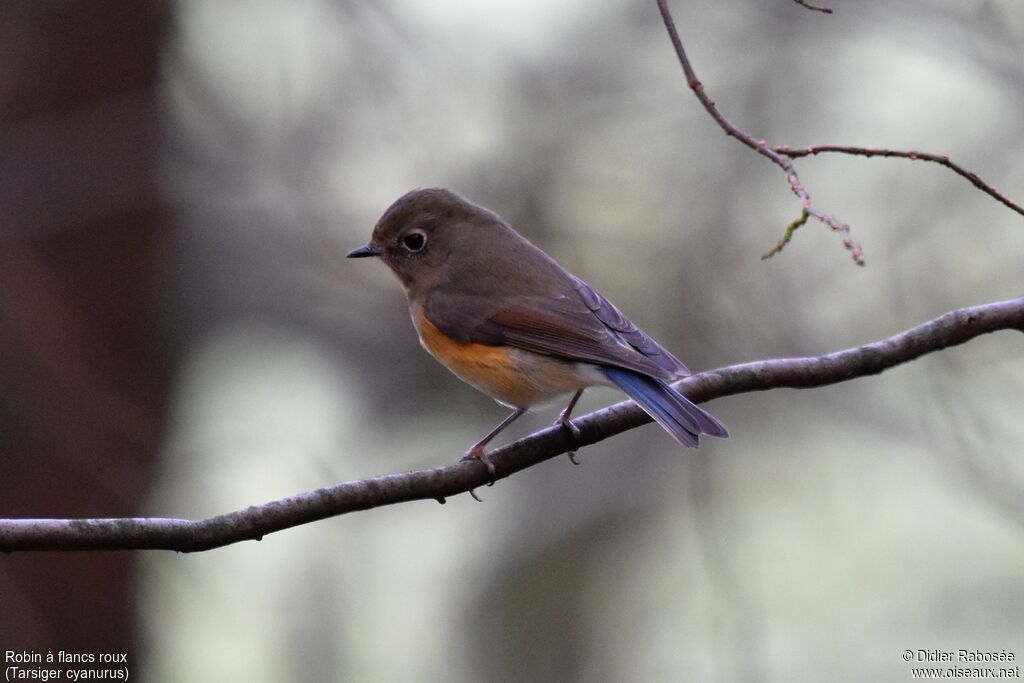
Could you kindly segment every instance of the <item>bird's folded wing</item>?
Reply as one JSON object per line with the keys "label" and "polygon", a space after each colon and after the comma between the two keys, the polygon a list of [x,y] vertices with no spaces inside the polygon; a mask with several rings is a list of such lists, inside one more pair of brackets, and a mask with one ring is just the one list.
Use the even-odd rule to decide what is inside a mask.
{"label": "bird's folded wing", "polygon": [[508,345],[538,353],[579,361],[626,368],[668,381],[689,373],[683,364],[625,317],[606,299],[581,281],[575,280],[575,289],[558,296],[519,296],[508,298],[499,305],[491,298],[459,293],[432,296],[426,303],[424,312],[431,323],[447,335],[459,341],[495,345]]}

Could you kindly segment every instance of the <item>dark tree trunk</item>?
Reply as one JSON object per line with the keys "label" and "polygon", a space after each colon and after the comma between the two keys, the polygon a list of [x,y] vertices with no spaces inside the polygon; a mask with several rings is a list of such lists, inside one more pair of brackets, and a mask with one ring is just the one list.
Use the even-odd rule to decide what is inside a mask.
{"label": "dark tree trunk", "polygon": [[[24,0],[0,3],[0,516],[100,516],[137,514],[151,480],[173,358],[160,312],[159,258],[172,224],[156,190],[162,119],[157,106],[160,53],[171,29],[171,6],[162,2],[43,2]],[[0,556],[0,643],[3,649],[127,653],[132,662],[134,645],[134,554],[65,554]]]}

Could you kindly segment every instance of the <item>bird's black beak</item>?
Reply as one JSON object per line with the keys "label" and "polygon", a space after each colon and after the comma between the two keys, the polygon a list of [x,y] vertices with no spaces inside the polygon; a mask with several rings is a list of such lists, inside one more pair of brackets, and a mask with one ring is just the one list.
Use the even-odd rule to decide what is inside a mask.
{"label": "bird's black beak", "polygon": [[379,256],[381,254],[381,250],[376,246],[372,244],[368,244],[352,250],[346,254],[346,258],[358,258]]}

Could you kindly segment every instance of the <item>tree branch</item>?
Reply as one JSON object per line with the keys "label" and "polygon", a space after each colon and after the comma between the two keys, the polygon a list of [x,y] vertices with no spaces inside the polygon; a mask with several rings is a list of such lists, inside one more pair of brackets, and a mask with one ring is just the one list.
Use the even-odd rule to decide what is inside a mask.
{"label": "tree branch", "polygon": [[794,0],[797,4],[802,6],[810,10],[816,11],[827,14],[832,14],[833,10],[825,7],[813,5],[805,0]]}
{"label": "tree branch", "polygon": [[826,214],[813,207],[809,194],[800,180],[795,167],[790,158],[767,144],[764,139],[758,139],[739,128],[725,117],[706,93],[692,66],[686,53],[674,21],[667,6],[667,0],[657,0],[658,7],[688,84],[698,99],[711,116],[726,133],[760,154],[768,158],[785,172],[791,189],[800,201],[804,211],[842,236],[843,244],[851,253],[852,258],[857,265],[864,265],[863,251],[859,245],[851,239],[849,227],[830,214]]}
{"label": "tree branch", "polygon": [[[186,552],[207,550],[246,540],[257,540],[270,533],[341,514],[415,500],[443,499],[489,483],[487,471],[478,462],[458,462],[444,467],[363,479],[307,492],[203,520],[152,518],[72,519],[0,519],[0,551],[165,549]],[[956,310],[887,339],[818,357],[764,360],[702,372],[676,384],[693,401],[701,402],[728,395],[785,387],[806,388],[828,385],[878,373],[932,352],[963,343],[977,336],[1006,328],[1024,332],[1024,297]],[[561,427],[547,428],[490,453],[499,479],[566,452],[589,445],[649,422],[650,418],[629,400],[573,420],[581,431],[577,441]]]}
{"label": "tree branch", "polygon": [[882,148],[863,147],[839,145],[822,145],[795,149],[786,146],[774,147],[775,151],[790,158],[806,157],[823,153],[837,153],[869,157],[891,157],[932,162],[944,166],[967,180],[978,189],[984,192],[1015,212],[1024,215],[1024,208],[999,192],[996,188],[985,182],[975,173],[950,160],[948,156],[910,150],[894,150]]}
{"label": "tree branch", "polygon": [[[969,181],[977,188],[1017,213],[1024,215],[1024,208],[998,191],[995,187],[985,182],[976,174],[951,161],[948,156],[924,152],[835,145],[824,145],[794,149],[787,146],[769,147],[764,139],[758,139],[734,125],[718,110],[714,102],[708,97],[689,60],[665,0],[657,0],[659,10],[689,86],[707,111],[726,133],[775,163],[786,173],[792,190],[801,201],[803,208],[800,216],[790,224],[783,238],[761,257],[768,258],[779,252],[790,241],[794,230],[812,216],[842,235],[844,244],[858,265],[864,265],[862,248],[850,238],[849,226],[837,220],[834,216],[823,213],[812,207],[810,197],[797,174],[792,159],[826,153],[838,153],[871,157],[894,157],[933,162],[946,167]],[[831,9],[815,6],[802,0],[794,1],[809,9],[831,14]]]}

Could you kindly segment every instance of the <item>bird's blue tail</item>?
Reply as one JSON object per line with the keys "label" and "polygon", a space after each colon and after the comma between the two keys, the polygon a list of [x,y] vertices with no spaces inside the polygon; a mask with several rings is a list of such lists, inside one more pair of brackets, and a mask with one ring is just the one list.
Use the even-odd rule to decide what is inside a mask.
{"label": "bird's blue tail", "polygon": [[638,404],[660,425],[681,444],[688,447],[699,447],[699,434],[706,434],[719,437],[727,437],[728,433],[725,427],[714,417],[694,404],[664,381],[626,369],[609,367],[603,367],[603,371],[608,378]]}

